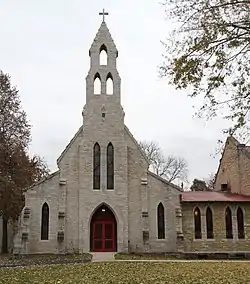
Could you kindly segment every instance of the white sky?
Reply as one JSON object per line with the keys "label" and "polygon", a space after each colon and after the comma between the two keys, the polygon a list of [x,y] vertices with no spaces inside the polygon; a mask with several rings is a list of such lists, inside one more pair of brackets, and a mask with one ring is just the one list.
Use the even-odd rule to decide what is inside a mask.
{"label": "white sky", "polygon": [[82,123],[81,111],[85,103],[85,78],[89,69],[90,62],[88,51],[102,20],[98,14],[104,6],[109,13],[106,22],[117,47],[119,51],[118,68],[122,81],[122,104],[126,113],[125,122],[137,140],[153,140],[158,141],[166,155],[172,154],[186,158],[189,164],[189,181],[195,178],[205,178],[212,172],[216,172],[219,159],[218,155],[215,159],[210,155],[215,153],[217,139],[221,138],[222,121],[218,119],[209,123],[202,120],[192,118],[195,111],[192,107],[195,102],[186,96],[186,91],[178,92],[168,85],[166,78],[159,79],[158,67],[161,63],[164,50],[160,41],[164,39],[171,30],[171,25],[165,18],[164,9],[159,2],[148,0],[97,0],[93,1],[81,0],[0,0],[0,19],[1,23],[0,36],[1,40],[0,49],[0,69],[11,75],[13,84],[19,88],[23,107],[33,127],[31,151],[44,157],[52,171],[56,169],[56,160]]}

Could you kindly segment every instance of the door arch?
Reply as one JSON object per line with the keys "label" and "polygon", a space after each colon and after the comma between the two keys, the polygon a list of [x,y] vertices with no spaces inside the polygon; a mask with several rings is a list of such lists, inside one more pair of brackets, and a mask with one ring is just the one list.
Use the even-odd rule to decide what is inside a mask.
{"label": "door arch", "polygon": [[97,208],[94,213],[91,219],[90,228],[90,251],[95,252],[113,252],[117,251],[117,224],[115,216],[111,209],[107,205],[103,204]]}

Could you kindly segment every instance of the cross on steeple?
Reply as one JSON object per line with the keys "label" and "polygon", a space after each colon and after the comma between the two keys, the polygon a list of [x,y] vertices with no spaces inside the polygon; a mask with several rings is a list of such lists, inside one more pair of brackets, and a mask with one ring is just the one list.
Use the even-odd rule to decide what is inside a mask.
{"label": "cross on steeple", "polygon": [[105,22],[105,15],[109,15],[109,13],[104,11],[106,10],[104,8],[103,11],[98,14],[103,16],[103,22]]}

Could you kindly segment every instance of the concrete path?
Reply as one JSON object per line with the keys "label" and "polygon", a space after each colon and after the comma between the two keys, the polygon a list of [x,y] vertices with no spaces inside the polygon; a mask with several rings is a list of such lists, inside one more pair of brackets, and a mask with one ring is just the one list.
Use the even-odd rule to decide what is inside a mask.
{"label": "concrete path", "polygon": [[165,259],[167,260],[161,259],[154,259],[156,260],[150,259],[146,260],[140,259],[137,260],[135,259],[128,260],[130,259],[126,260],[114,260],[117,262],[153,262],[170,263],[180,262],[183,263],[194,263],[201,262],[208,263],[210,262],[215,263],[232,262],[248,262],[249,264],[249,260],[213,260],[203,260],[195,259],[191,260],[183,259],[177,260],[179,259]]}
{"label": "concrete path", "polygon": [[149,262],[153,263],[157,262],[162,263],[170,263],[179,262],[183,263],[206,262],[218,263],[229,262],[248,262],[249,264],[249,260],[203,260],[195,259],[191,260],[185,259],[147,259],[135,259],[119,260],[115,260],[115,256],[114,258],[115,253],[109,252],[96,252],[91,254],[93,255],[92,262],[114,262],[112,261],[121,262]]}
{"label": "concrete path", "polygon": [[111,252],[96,252],[91,254],[93,255],[92,262],[107,262],[114,261],[115,259],[114,257],[115,253]]}

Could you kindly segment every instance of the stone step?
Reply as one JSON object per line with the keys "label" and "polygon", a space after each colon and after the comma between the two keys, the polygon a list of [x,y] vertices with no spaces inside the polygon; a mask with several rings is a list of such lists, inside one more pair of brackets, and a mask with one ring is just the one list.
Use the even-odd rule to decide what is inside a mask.
{"label": "stone step", "polygon": [[114,257],[115,253],[113,252],[93,252],[95,253],[91,253],[93,257],[92,258],[92,262],[105,262],[114,261],[115,259]]}

